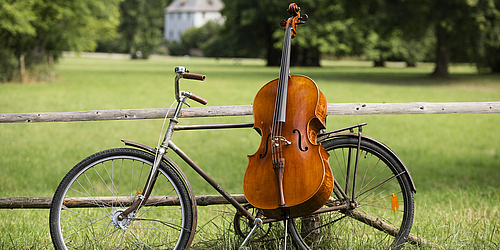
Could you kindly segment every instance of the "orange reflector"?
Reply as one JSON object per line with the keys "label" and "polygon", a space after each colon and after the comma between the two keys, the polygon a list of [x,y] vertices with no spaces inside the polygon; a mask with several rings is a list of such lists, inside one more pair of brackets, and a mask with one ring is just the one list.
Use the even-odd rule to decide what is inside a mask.
{"label": "orange reflector", "polygon": [[397,211],[399,208],[399,204],[397,195],[393,193],[392,195],[391,193],[391,206],[393,211]]}
{"label": "orange reflector", "polygon": [[[142,193],[142,189],[139,189],[136,194],[137,195],[143,194]],[[391,195],[391,199],[392,201],[392,197]]]}

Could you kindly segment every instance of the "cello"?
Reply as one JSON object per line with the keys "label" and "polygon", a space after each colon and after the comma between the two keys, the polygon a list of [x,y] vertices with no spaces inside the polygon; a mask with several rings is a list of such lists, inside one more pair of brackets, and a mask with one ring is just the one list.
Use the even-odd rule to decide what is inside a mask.
{"label": "cello", "polygon": [[261,142],[257,151],[252,155],[247,156],[249,160],[243,181],[243,191],[248,202],[255,207],[263,210],[264,214],[269,218],[280,219],[287,217],[292,218],[310,214],[324,205],[330,196],[333,189],[333,176],[328,161],[329,155],[323,147],[317,143],[316,137],[320,130],[325,129],[327,101],[324,94],[320,92],[313,80],[308,77],[299,75],[290,75],[289,70],[291,39],[297,34],[296,25],[305,23],[308,15],[300,15],[300,8],[293,2],[287,10],[291,17],[286,21],[282,20],[281,25],[285,27],[285,33],[279,77],[265,84],[258,92],[253,103],[254,128],[261,136]]}

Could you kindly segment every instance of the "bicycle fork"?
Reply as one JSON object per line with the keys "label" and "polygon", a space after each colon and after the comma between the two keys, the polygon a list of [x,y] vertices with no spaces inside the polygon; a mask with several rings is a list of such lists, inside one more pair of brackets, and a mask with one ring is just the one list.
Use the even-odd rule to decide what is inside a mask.
{"label": "bicycle fork", "polygon": [[[120,221],[128,217],[132,213],[136,213],[145,203],[149,197],[157,176],[158,174],[158,169],[163,157],[167,153],[168,144],[171,140],[174,129],[178,122],[178,117],[183,104],[187,104],[185,99],[190,98],[203,104],[208,103],[203,99],[189,92],[179,90],[179,80],[184,77],[184,75],[188,76],[188,70],[184,67],[176,67],[175,70],[176,75],[175,80],[175,97],[178,104],[172,117],[162,142],[159,148],[157,148],[154,163],[150,172],[148,179],[144,188],[142,194],[138,194],[138,199],[132,203],[132,205],[125,210],[117,217]],[[190,74],[188,78],[192,79],[203,80],[206,78],[202,75]]]}
{"label": "bicycle fork", "polygon": [[[150,172],[148,179],[144,188],[142,194],[138,194],[138,199],[132,203],[132,205],[125,210],[118,216],[118,220],[122,220],[128,217],[130,213],[135,213],[145,204],[151,193],[152,188],[154,185],[156,178],[158,174],[158,169],[163,157],[167,153],[168,143],[169,143],[173,133],[175,125],[178,123],[178,116],[182,107],[183,103],[185,103],[186,95],[180,95],[178,100],[178,104],[174,114],[170,121],[162,143],[157,150],[155,157],[154,163]],[[178,81],[178,79],[175,80]]]}

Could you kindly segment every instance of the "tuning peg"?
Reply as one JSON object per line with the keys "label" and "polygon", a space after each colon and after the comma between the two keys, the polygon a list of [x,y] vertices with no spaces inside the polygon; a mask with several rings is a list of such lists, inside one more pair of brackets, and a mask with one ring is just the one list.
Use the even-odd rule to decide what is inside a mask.
{"label": "tuning peg", "polygon": [[286,22],[288,21],[284,20],[281,20],[280,23],[281,26],[284,27],[286,26]]}
{"label": "tuning peg", "polygon": [[302,15],[301,16],[299,19],[300,21],[296,23],[297,25],[304,24],[305,24],[306,20],[308,19],[308,15],[306,14]]}

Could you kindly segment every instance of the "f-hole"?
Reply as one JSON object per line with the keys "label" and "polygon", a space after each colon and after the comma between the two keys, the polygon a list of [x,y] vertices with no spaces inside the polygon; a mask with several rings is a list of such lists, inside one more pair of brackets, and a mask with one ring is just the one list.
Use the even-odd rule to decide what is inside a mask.
{"label": "f-hole", "polygon": [[[299,135],[298,141],[299,145],[299,149],[303,152],[307,151],[308,149],[307,145],[304,149],[303,147],[302,149],[301,138],[302,137],[300,131],[298,129],[294,129],[293,132],[294,133],[296,133],[296,131]],[[267,149],[267,144],[266,147]]]}
{"label": "f-hole", "polygon": [[266,141],[266,145],[264,154],[260,154],[259,156],[261,159],[265,157],[267,155],[268,149],[269,140],[271,135],[271,132],[267,137]]}

